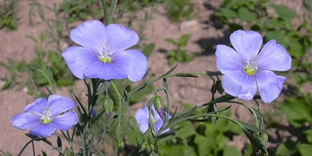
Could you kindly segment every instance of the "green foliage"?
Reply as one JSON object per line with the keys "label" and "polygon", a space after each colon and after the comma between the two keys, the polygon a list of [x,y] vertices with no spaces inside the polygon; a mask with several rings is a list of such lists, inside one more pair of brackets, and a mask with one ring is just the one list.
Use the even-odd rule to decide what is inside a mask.
{"label": "green foliage", "polygon": [[5,0],[1,2],[0,3],[0,29],[4,28],[5,31],[16,30],[18,29],[18,21],[16,13],[17,13],[17,9],[19,1],[20,0]]}
{"label": "green foliage", "polygon": [[[228,155],[234,156],[238,156],[243,154],[235,147],[226,145],[228,140],[229,140],[228,135],[237,135],[242,133],[241,129],[230,121],[226,119],[219,118],[216,122],[210,123],[206,121],[199,124],[191,123],[193,122],[187,121],[183,122],[173,127],[173,129],[177,128],[181,128],[176,134],[174,138],[161,145],[159,150],[159,154],[164,156],[168,155],[188,155],[210,156],[219,155],[230,156]],[[231,111],[226,111],[219,114],[231,117]]]}
{"label": "green foliage", "polygon": [[[58,9],[58,13],[63,13],[67,15],[68,17],[69,23],[77,22],[78,21],[85,21],[90,16],[94,19],[99,19],[104,16],[103,15],[101,6],[101,0],[65,0],[60,6]],[[106,1],[109,2],[111,1]]]}
{"label": "green foliage", "polygon": [[142,50],[142,51],[146,57],[149,57],[153,51],[155,47],[155,44],[154,43],[150,43],[152,44],[145,45]]}
{"label": "green foliage", "polygon": [[310,126],[311,124],[312,126],[312,96],[308,94],[309,95],[304,96],[300,95],[296,97],[289,97],[281,107],[282,111],[286,114],[288,120],[292,125],[296,127],[300,127],[304,125],[305,122],[308,122]]}
{"label": "green foliage", "polygon": [[303,4],[308,11],[310,15],[311,18],[312,14],[312,0],[303,0]]}
{"label": "green foliage", "polygon": [[143,8],[151,6],[151,5],[164,2],[166,0],[124,0],[120,3],[126,4],[127,5],[125,9],[127,10],[124,12],[136,12],[142,9]]}
{"label": "green foliage", "polygon": [[165,41],[177,47],[176,48],[175,50],[169,50],[168,53],[168,60],[170,65],[171,65],[177,62],[189,62],[193,60],[193,56],[187,54],[187,50],[183,49],[187,46],[189,40],[191,37],[191,35],[189,34],[184,34],[186,35],[182,35],[176,42],[175,40],[171,38],[167,38]]}
{"label": "green foliage", "polygon": [[[281,107],[282,111],[286,114],[288,120],[291,124],[293,126],[297,128],[303,128],[308,129],[301,132],[305,138],[304,140],[299,140],[296,142],[290,141],[292,140],[287,140],[287,142],[280,144],[278,148],[277,147],[276,155],[282,155],[280,156],[289,155],[296,155],[307,156],[311,154],[312,140],[312,130],[311,132],[312,124],[312,97],[310,94],[306,94],[300,95],[300,94],[297,96],[288,98],[285,102]],[[300,133],[297,134],[300,135]]]}
{"label": "green foliage", "polygon": [[196,10],[195,6],[192,1],[188,0],[167,0],[165,4],[165,7],[169,16],[173,21],[177,21],[190,20],[195,17],[196,13],[195,14]]}

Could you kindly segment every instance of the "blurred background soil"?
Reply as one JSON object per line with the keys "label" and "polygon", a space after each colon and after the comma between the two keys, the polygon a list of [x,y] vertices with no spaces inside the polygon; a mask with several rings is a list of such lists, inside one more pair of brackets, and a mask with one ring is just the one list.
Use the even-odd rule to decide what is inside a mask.
{"label": "blurred background soil", "polygon": [[[167,38],[177,38],[183,34],[193,34],[187,47],[188,52],[195,54],[194,60],[188,63],[179,63],[175,72],[196,71],[216,71],[215,46],[208,51],[203,51],[205,45],[228,44],[229,40],[230,31],[226,29],[218,27],[218,21],[211,17],[219,8],[221,1],[215,0],[192,0],[196,4],[197,16],[193,20],[176,23],[171,21],[165,14],[163,6],[157,6],[152,15],[152,19],[146,23],[143,34],[146,39],[144,42],[149,43],[155,43],[156,47],[149,58],[149,72],[158,76],[164,73],[170,69],[166,58],[167,56],[161,49],[171,49],[175,47],[164,41]],[[21,0],[18,7],[18,19],[19,26],[17,31],[6,32],[0,29],[0,61],[6,63],[13,59],[29,61],[35,57],[34,51],[35,43],[25,36],[30,35],[34,37],[39,37],[41,32],[43,32],[47,29],[38,17],[34,18],[34,26],[30,26],[28,0]],[[24,135],[27,131],[19,130],[13,127],[10,123],[10,119],[15,115],[23,110],[26,105],[32,102],[35,98],[27,94],[27,89],[14,87],[0,92],[0,149],[16,155],[19,150],[29,139]],[[181,103],[201,104],[210,100],[211,95],[210,88],[212,81],[206,76],[201,76],[197,79],[187,78],[173,78],[168,81],[172,103],[171,108],[181,108]],[[276,0],[275,3],[287,5],[296,11],[299,16],[302,14],[302,4],[301,0]],[[251,117],[249,112],[243,108],[233,106],[232,109],[237,118],[250,123]],[[43,150],[47,151],[48,155],[56,155],[51,148],[43,143],[36,142],[37,155]],[[239,136],[229,143],[241,148],[247,140],[245,136]],[[78,80],[74,86],[76,94],[82,94],[85,90],[82,80]],[[281,135],[285,136],[290,135],[287,131],[278,131],[270,128],[269,132],[273,138]],[[59,5],[63,0],[45,0],[40,2],[52,5]],[[57,93],[67,96],[71,96],[65,88],[57,90]],[[272,106],[260,103],[260,109],[266,111],[270,110]],[[5,77],[7,72],[4,68],[0,68],[0,77]],[[31,155],[31,148],[28,147],[23,155]],[[56,144],[56,136],[52,136],[50,140]],[[278,142],[271,142],[268,146],[277,146]],[[142,107],[143,103],[138,105],[134,105],[134,109]],[[0,80],[0,87],[5,84],[5,80]],[[278,100],[281,100],[286,97],[282,94]],[[61,46],[66,50],[67,46],[65,43]],[[299,18],[296,22],[300,22]],[[286,126],[289,123],[285,122]]]}

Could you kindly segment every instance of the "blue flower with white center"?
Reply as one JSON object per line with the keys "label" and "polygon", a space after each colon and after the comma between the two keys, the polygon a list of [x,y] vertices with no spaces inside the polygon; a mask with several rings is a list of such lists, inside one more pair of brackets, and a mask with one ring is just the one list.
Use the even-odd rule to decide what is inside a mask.
{"label": "blue flower with white center", "polygon": [[137,50],[126,50],[139,42],[139,38],[137,33],[119,24],[111,24],[106,26],[101,22],[96,20],[92,20],[83,23],[73,30],[70,34],[70,38],[76,43],[81,46],[76,46],[70,47],[64,51],[62,55],[69,68],[75,76],[81,79],[90,78],[99,78],[104,80],[121,79],[127,78],[132,81],[138,81],[142,79],[147,71],[148,64],[146,56],[141,52]]}
{"label": "blue flower with white center", "polygon": [[23,112],[18,114],[14,117],[11,120],[12,125],[17,128],[23,130],[30,129],[30,134],[35,136],[39,136],[45,138],[47,138],[54,134],[57,129],[63,130],[67,130],[78,123],[78,117],[76,113],[72,110],[75,106],[75,103],[71,99],[57,95],[49,95],[48,99],[42,98],[36,99],[33,103],[26,106]]}
{"label": "blue flower with white center", "polygon": [[[155,107],[152,107],[153,115],[151,112],[151,115],[147,106],[143,107],[145,108],[139,109],[137,110],[135,114],[135,118],[136,118],[138,125],[139,123],[140,130],[143,134],[144,133],[148,130],[149,126],[149,122],[151,121],[154,127],[153,132],[154,133],[158,132],[163,125],[163,119],[165,119],[165,116],[168,115],[169,120],[171,117],[171,115],[164,111],[159,113],[163,113],[161,114],[160,114],[156,111]],[[167,132],[170,130],[169,128],[165,130],[161,133]]]}
{"label": "blue flower with white center", "polygon": [[222,79],[222,86],[227,93],[242,99],[251,100],[255,95],[258,90],[262,99],[266,103],[270,103],[279,96],[283,87],[286,77],[277,75],[272,71],[288,71],[291,67],[291,57],[285,48],[274,40],[268,41],[260,51],[263,41],[262,37],[258,32],[238,30],[231,34],[230,39],[234,49],[225,45],[218,45],[216,49],[217,67],[224,75]]}

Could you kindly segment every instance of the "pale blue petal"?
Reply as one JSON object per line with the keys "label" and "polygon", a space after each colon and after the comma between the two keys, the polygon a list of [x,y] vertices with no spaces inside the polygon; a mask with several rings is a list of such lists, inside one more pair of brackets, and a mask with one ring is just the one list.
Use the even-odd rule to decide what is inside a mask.
{"label": "pale blue petal", "polygon": [[49,109],[52,114],[53,117],[55,117],[62,113],[74,108],[75,107],[75,103],[69,98],[57,95],[50,95],[48,99]]}
{"label": "pale blue petal", "polygon": [[24,108],[24,112],[34,112],[38,114],[42,114],[43,112],[48,106],[47,100],[44,98],[39,98],[37,99],[32,103],[28,105]]}
{"label": "pale blue petal", "polygon": [[138,109],[135,114],[135,118],[136,118],[138,125],[139,123],[140,131],[143,133],[145,133],[147,130],[149,126],[149,112],[147,107],[142,108],[144,109]]}
{"label": "pale blue petal", "polygon": [[85,76],[85,77],[92,78],[100,78],[106,80],[119,79],[123,79],[127,78],[127,74],[131,66],[131,62],[130,58],[125,56],[126,55],[118,55],[122,53],[117,53],[112,56],[112,62],[108,63],[105,63],[99,60],[99,59],[92,62],[88,65],[84,72]]}
{"label": "pale blue petal", "polygon": [[280,94],[283,88],[283,83],[285,82],[286,78],[287,77],[275,75],[274,72],[266,70],[260,70],[262,71],[257,71],[256,75],[255,73],[255,78],[258,85],[261,98],[265,103],[269,103],[276,99]]}
{"label": "pale blue petal", "polygon": [[77,77],[81,79],[84,79],[84,72],[87,67],[89,67],[90,64],[95,61],[98,61],[98,58],[96,54],[91,52],[91,51],[81,47],[70,47],[64,51],[62,55],[64,58],[66,63],[73,74]]}
{"label": "pale blue petal", "polygon": [[145,123],[141,123],[139,126],[139,128],[142,133],[146,133],[146,131],[147,131],[149,127],[149,123],[147,122],[148,123],[143,122]]}
{"label": "pale blue petal", "polygon": [[[158,121],[154,124],[154,129],[155,129],[154,133],[158,132],[161,128],[163,126],[164,120],[162,119],[157,111],[153,105],[152,109],[154,113],[154,120]],[[167,112],[164,113],[168,116],[168,119],[171,119],[172,116]],[[160,133],[164,133],[170,131],[170,128],[168,128],[163,131]]]}
{"label": "pale blue petal", "polygon": [[235,50],[225,45],[218,45],[216,49],[216,58],[217,58],[216,62],[218,70],[219,70],[224,74],[228,72],[230,72],[234,70],[243,69],[244,64],[245,64],[241,58]]}
{"label": "pale blue petal", "polygon": [[166,129],[160,134],[168,132],[172,129],[168,128]]}
{"label": "pale blue petal", "polygon": [[231,43],[235,49],[239,54],[246,62],[244,63],[248,63],[252,61],[252,59],[256,58],[257,55],[260,50],[263,40],[262,36],[257,32],[255,31],[249,31],[237,30],[231,34],[230,39]]}
{"label": "pale blue petal", "polygon": [[39,124],[35,126],[30,129],[30,134],[32,135],[39,136],[45,138],[47,138],[51,136],[55,133],[57,127],[53,124],[49,123],[51,124]]}
{"label": "pale blue petal", "polygon": [[93,51],[94,52],[98,52],[102,50],[107,40],[107,36],[106,29],[105,25],[101,22],[97,20],[92,20],[83,23],[71,31],[70,36],[71,39],[76,43],[84,47]]}
{"label": "pale blue petal", "polygon": [[[123,57],[127,59],[128,62],[129,60],[129,67],[127,73],[127,75],[128,79],[134,82],[141,80],[145,75],[147,71],[148,67],[148,62],[146,56],[141,52],[137,50],[127,50],[125,51],[120,53],[119,56],[119,57]],[[121,63],[123,62],[118,62]]]}
{"label": "pale blue petal", "polygon": [[122,51],[138,43],[139,39],[139,38],[136,32],[122,25],[118,24],[111,24],[106,27],[106,29],[108,34],[107,38],[108,38],[107,42],[109,46],[111,46],[114,51]]}
{"label": "pale blue petal", "polygon": [[78,118],[77,114],[73,111],[70,111],[68,112],[58,116],[57,117],[53,119],[52,123],[56,125],[58,129],[65,130],[71,129],[70,128],[78,123]]}
{"label": "pale blue petal", "polygon": [[287,51],[283,46],[279,44],[274,40],[269,40],[271,41],[267,42],[259,54],[257,58],[258,63],[258,67],[262,69],[268,70],[281,71],[286,71],[290,69],[291,67],[291,57]]}
{"label": "pale blue petal", "polygon": [[154,132],[158,132],[163,125],[163,120],[162,119],[158,119],[156,123],[155,125],[154,123],[154,128],[156,131]]}
{"label": "pale blue petal", "polygon": [[241,99],[250,100],[253,98],[256,93],[257,89],[257,86],[255,81],[253,77],[248,75],[241,70],[234,70],[236,71],[229,72],[224,75],[222,79],[222,85],[226,93],[227,93],[233,96],[237,97]]}
{"label": "pale blue petal", "polygon": [[38,124],[40,124],[40,120],[39,117],[32,113],[28,112],[24,113],[21,113],[16,115],[16,116],[11,119],[11,124],[15,127],[19,129],[28,129]]}

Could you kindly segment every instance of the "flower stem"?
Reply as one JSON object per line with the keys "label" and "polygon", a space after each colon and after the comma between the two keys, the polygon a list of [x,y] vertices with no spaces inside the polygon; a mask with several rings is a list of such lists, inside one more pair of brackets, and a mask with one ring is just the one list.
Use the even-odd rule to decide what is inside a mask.
{"label": "flower stem", "polygon": [[[114,89],[118,96],[119,101],[118,112],[118,123],[116,131],[116,137],[118,144],[121,139],[121,133],[120,135],[121,131],[120,133],[121,127],[121,122],[122,112],[121,112],[122,110],[121,105],[122,107],[122,102],[121,98],[122,98],[120,93],[118,89],[114,83],[112,80],[111,83]],[[118,151],[119,148],[116,145],[116,148],[117,152],[116,150],[115,155],[118,155],[119,152]]]}
{"label": "flower stem", "polygon": [[17,156],[21,156],[24,151],[29,144],[33,142],[33,139],[32,139],[26,143],[20,151]]}
{"label": "flower stem", "polygon": [[32,143],[33,155],[34,156],[36,156],[35,152],[35,148],[33,140],[31,143]]}
{"label": "flower stem", "polygon": [[102,4],[102,6],[104,14],[104,23],[107,24],[109,24],[105,22],[109,19],[108,18],[107,9],[105,4],[105,0],[101,0]]}
{"label": "flower stem", "polygon": [[109,19],[106,24],[107,24],[107,25],[111,23],[112,21],[116,6],[117,6],[118,0],[113,0],[113,3],[111,7],[111,11]]}
{"label": "flower stem", "polygon": [[119,100],[118,115],[118,124],[120,125],[121,110],[121,95],[118,89],[112,80],[111,83],[114,89],[118,96]]}

